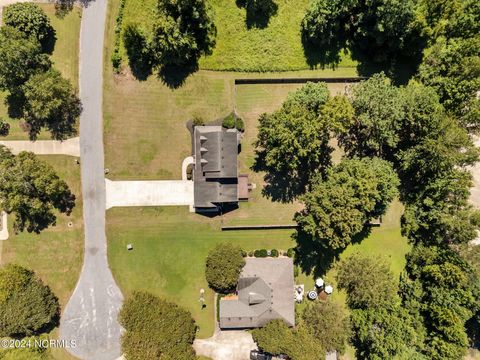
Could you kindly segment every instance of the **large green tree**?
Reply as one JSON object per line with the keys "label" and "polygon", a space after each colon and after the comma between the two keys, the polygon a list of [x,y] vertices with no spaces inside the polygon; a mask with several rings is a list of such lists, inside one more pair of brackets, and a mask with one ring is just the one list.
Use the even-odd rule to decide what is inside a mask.
{"label": "large green tree", "polygon": [[196,64],[200,56],[210,54],[215,44],[216,28],[213,22],[212,9],[206,0],[158,0],[157,13],[153,33],[152,48],[156,61],[160,66],[167,65],[173,65],[180,66]]}
{"label": "large green tree", "polygon": [[76,122],[81,112],[81,103],[74,90],[71,84],[67,79],[63,78],[59,71],[51,69],[34,75],[23,85],[22,90],[25,98],[24,113],[25,120],[28,125],[29,135],[32,140],[36,138],[43,127],[47,128],[51,134],[52,138],[58,140],[63,140],[76,133]]}
{"label": "large green tree", "polygon": [[209,252],[206,261],[205,276],[210,287],[216,291],[222,293],[227,293],[235,289],[241,271],[245,264],[245,260],[243,257],[241,248],[228,243],[220,243]]}
{"label": "large green tree", "polygon": [[52,166],[36,157],[32,152],[22,152],[15,157],[5,146],[0,146],[0,203],[3,210],[15,216],[14,227],[16,231],[40,232],[47,227],[56,223],[56,210],[69,215],[75,204],[75,198],[64,181],[59,178]]}
{"label": "large green tree", "polygon": [[353,125],[348,132],[340,136],[339,141],[349,155],[370,156],[381,156],[386,157],[390,156],[395,150],[399,140],[398,132],[401,127],[404,116],[404,110],[402,101],[399,101],[401,96],[399,88],[395,87],[386,76],[382,73],[373,76],[367,80],[353,86],[351,93],[351,100],[355,113],[355,120]]}
{"label": "large green tree", "polygon": [[3,21],[5,25],[15,28],[23,33],[28,37],[32,36],[39,41],[44,49],[47,48],[55,35],[55,32],[48,17],[42,9],[37,4],[31,3],[18,3],[7,6],[4,10],[3,15]]}
{"label": "large green tree", "polygon": [[313,185],[312,189],[301,198],[306,207],[295,215],[295,220],[298,224],[301,232],[311,237],[312,241],[319,243],[328,249],[344,249],[356,235],[360,234],[370,220],[385,213],[387,206],[397,194],[398,179],[391,165],[387,162],[378,158],[344,159],[339,165],[328,170],[325,181],[319,181]]}
{"label": "large green tree", "polygon": [[161,359],[176,359],[195,360],[196,358],[192,345],[195,337],[196,327],[193,319],[189,312],[172,303],[145,292],[134,292],[124,303],[119,314],[119,322],[126,330],[122,337],[122,350],[128,360]]}
{"label": "large green tree", "polygon": [[294,329],[288,327],[283,320],[278,319],[271,321],[262,328],[257,328],[252,331],[252,335],[259,348],[271,354],[277,355],[284,354],[293,360],[304,360],[302,359],[320,360],[325,358],[325,351],[315,337],[308,331],[304,325],[299,325]]}
{"label": "large green tree", "polygon": [[331,301],[324,302],[320,301],[308,305],[303,312],[302,317],[305,326],[319,343],[325,351],[329,352],[336,351],[343,354],[349,339],[350,333],[350,322],[346,311],[339,303]]}
{"label": "large green tree", "polygon": [[30,77],[37,72],[47,70],[52,65],[46,54],[43,54],[40,44],[34,37],[28,38],[20,31],[9,26],[2,26],[0,29],[0,90],[7,90],[11,93],[16,93],[19,87],[25,83]]}
{"label": "large green tree", "polygon": [[338,287],[345,290],[347,294],[347,303],[351,309],[370,309],[391,307],[397,300],[397,285],[387,263],[384,259],[371,257],[357,253],[354,254],[341,261],[337,267],[337,277]]}
{"label": "large green tree", "polygon": [[18,265],[10,264],[0,269],[0,337],[10,336],[13,337],[20,337],[33,335],[45,331],[49,331],[58,324],[60,309],[58,300],[47,285],[46,285],[31,271]]}

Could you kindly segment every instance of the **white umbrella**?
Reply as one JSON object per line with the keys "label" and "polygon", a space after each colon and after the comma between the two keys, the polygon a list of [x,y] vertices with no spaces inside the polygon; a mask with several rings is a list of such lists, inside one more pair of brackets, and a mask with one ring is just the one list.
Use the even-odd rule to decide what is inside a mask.
{"label": "white umbrella", "polygon": [[323,287],[324,285],[324,280],[321,278],[317,278],[315,282],[316,287],[319,288]]}
{"label": "white umbrella", "polygon": [[326,294],[330,294],[329,295],[333,293],[333,287],[331,285],[327,285],[325,288],[325,290],[324,290]]}

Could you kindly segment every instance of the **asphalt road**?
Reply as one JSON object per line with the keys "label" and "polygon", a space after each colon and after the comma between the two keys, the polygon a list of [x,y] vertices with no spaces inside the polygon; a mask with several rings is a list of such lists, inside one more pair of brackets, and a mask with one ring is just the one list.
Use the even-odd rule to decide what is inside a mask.
{"label": "asphalt road", "polygon": [[117,320],[117,315],[123,301],[123,297],[111,274],[107,259],[107,246],[105,232],[105,205],[106,201],[104,167],[103,130],[102,107],[103,60],[103,47],[107,0],[96,0],[91,2],[84,8],[81,25],[80,54],[80,96],[83,106],[80,122],[81,173],[83,198],[83,208],[85,235],[85,246],[84,263],[79,281],[66,307],[61,320],[60,337],[67,341],[75,341],[76,346],[67,350],[81,359],[110,360],[115,359],[121,355],[120,340],[122,329]]}

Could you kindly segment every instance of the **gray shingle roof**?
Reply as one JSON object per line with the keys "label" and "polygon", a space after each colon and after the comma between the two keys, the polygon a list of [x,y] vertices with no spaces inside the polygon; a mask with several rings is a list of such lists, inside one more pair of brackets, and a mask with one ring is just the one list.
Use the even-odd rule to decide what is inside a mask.
{"label": "gray shingle roof", "polygon": [[290,326],[295,326],[294,282],[293,271],[293,262],[291,258],[247,258],[238,282],[237,289],[238,299],[221,299],[220,304],[220,328],[253,328],[263,326],[271,320],[276,319],[282,319]]}
{"label": "gray shingle roof", "polygon": [[194,179],[194,206],[197,208],[215,208],[216,204],[223,203],[238,202],[238,169],[237,160],[238,150],[237,129],[231,129],[227,130],[219,126],[196,126],[194,129],[194,151],[195,163],[193,181]]}

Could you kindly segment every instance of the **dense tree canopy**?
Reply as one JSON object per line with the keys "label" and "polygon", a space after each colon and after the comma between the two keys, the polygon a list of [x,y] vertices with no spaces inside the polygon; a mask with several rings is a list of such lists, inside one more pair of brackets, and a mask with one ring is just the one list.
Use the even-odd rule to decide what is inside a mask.
{"label": "dense tree canopy", "polygon": [[245,264],[245,260],[243,257],[241,248],[228,243],[221,243],[211,250],[207,256],[205,274],[209,286],[216,291],[222,293],[227,293],[235,289],[242,269]]}
{"label": "dense tree canopy", "polygon": [[393,305],[396,301],[397,285],[387,263],[382,258],[375,258],[357,253],[355,253],[339,263],[337,269],[337,277],[338,287],[345,290],[347,294],[347,303],[351,309],[364,309],[386,307]]}
{"label": "dense tree canopy", "polygon": [[47,70],[52,65],[47,55],[43,54],[40,44],[35,38],[27,38],[23,33],[18,30],[8,26],[2,26],[0,29],[0,90],[8,90],[12,93],[16,92],[20,86],[24,84],[31,76],[37,72]]}
{"label": "dense tree canopy", "polygon": [[17,265],[10,264],[0,269],[0,320],[0,337],[10,336],[13,337],[20,337],[33,335],[51,329],[57,325],[60,313],[60,309],[58,300],[48,287],[31,271]]}
{"label": "dense tree canopy", "polygon": [[471,318],[480,308],[480,283],[473,270],[456,252],[450,249],[433,246],[426,247],[418,244],[407,256],[406,274],[402,277],[400,289],[404,307],[411,313],[421,319],[429,335],[426,339],[425,354],[427,358],[450,359],[462,359],[468,344],[467,335],[465,329],[465,322]]}
{"label": "dense tree canopy", "polygon": [[346,1],[340,0],[329,1],[323,0],[315,0],[311,4],[302,22],[302,36],[307,55],[312,65],[318,62],[323,65],[338,63],[340,50],[347,48],[351,51],[352,57],[361,61],[360,69],[365,72],[370,72],[370,69],[381,67],[388,71],[397,68],[399,63],[408,61],[411,66],[419,61],[424,44],[421,25],[417,21],[415,13],[415,2],[411,0],[377,0],[373,1],[359,0]]}
{"label": "dense tree canopy", "polygon": [[122,337],[122,350],[128,360],[161,359],[176,359],[195,360],[196,358],[192,345],[195,337],[196,327],[193,319],[189,312],[172,303],[145,292],[134,292],[124,303],[119,314],[119,321],[126,330]]}
{"label": "dense tree canopy", "polygon": [[267,352],[275,355],[284,354],[288,356],[292,360],[302,360],[306,359],[317,360],[321,360],[325,359],[325,351],[317,340],[302,324],[293,329],[288,327],[283,320],[271,320],[268,324],[261,328],[253,329],[252,335],[259,348]]}
{"label": "dense tree canopy", "polygon": [[152,46],[157,63],[161,66],[166,65],[175,65],[180,66],[196,64],[201,55],[210,54],[215,44],[216,28],[213,22],[211,11],[212,11],[207,1],[203,0],[184,0],[180,1],[172,0],[158,0],[157,16],[154,28]]}
{"label": "dense tree canopy", "polygon": [[55,210],[65,213],[70,214],[75,204],[75,198],[64,181],[60,179],[52,167],[47,163],[37,158],[33,153],[22,152],[15,157],[5,146],[0,146],[0,201],[3,211],[14,214],[15,218],[14,227],[16,231],[39,232],[51,225],[55,225],[56,221]]}
{"label": "dense tree canopy", "polygon": [[305,309],[302,315],[305,326],[308,330],[319,343],[323,349],[328,352],[336,351],[340,353],[344,352],[350,333],[350,325],[349,318],[345,309],[336,302],[330,301],[325,302],[321,301],[310,304]]}
{"label": "dense tree canopy", "polygon": [[295,221],[300,225],[300,231],[311,236],[312,240],[318,242],[331,249],[342,249],[351,243],[353,237],[360,233],[371,219],[384,214],[388,205],[397,194],[398,179],[390,164],[378,158],[370,159],[366,158],[360,159],[344,159],[339,165],[328,170],[325,180],[317,182],[302,198],[305,208],[295,215]]}
{"label": "dense tree canopy", "polygon": [[48,46],[55,34],[55,32],[48,17],[42,9],[36,3],[15,3],[17,4],[10,5],[5,8],[3,14],[3,21],[5,25],[15,28],[23,33],[28,37],[32,36],[39,41],[44,49]]}
{"label": "dense tree canopy", "polygon": [[29,135],[31,139],[35,139],[43,127],[47,128],[50,132],[53,139],[59,140],[63,140],[76,133],[76,121],[80,115],[81,111],[81,103],[69,81],[63,78],[59,71],[51,69],[48,71],[39,73],[32,76],[24,85],[22,89],[25,97],[24,113],[24,117],[29,129]]}

